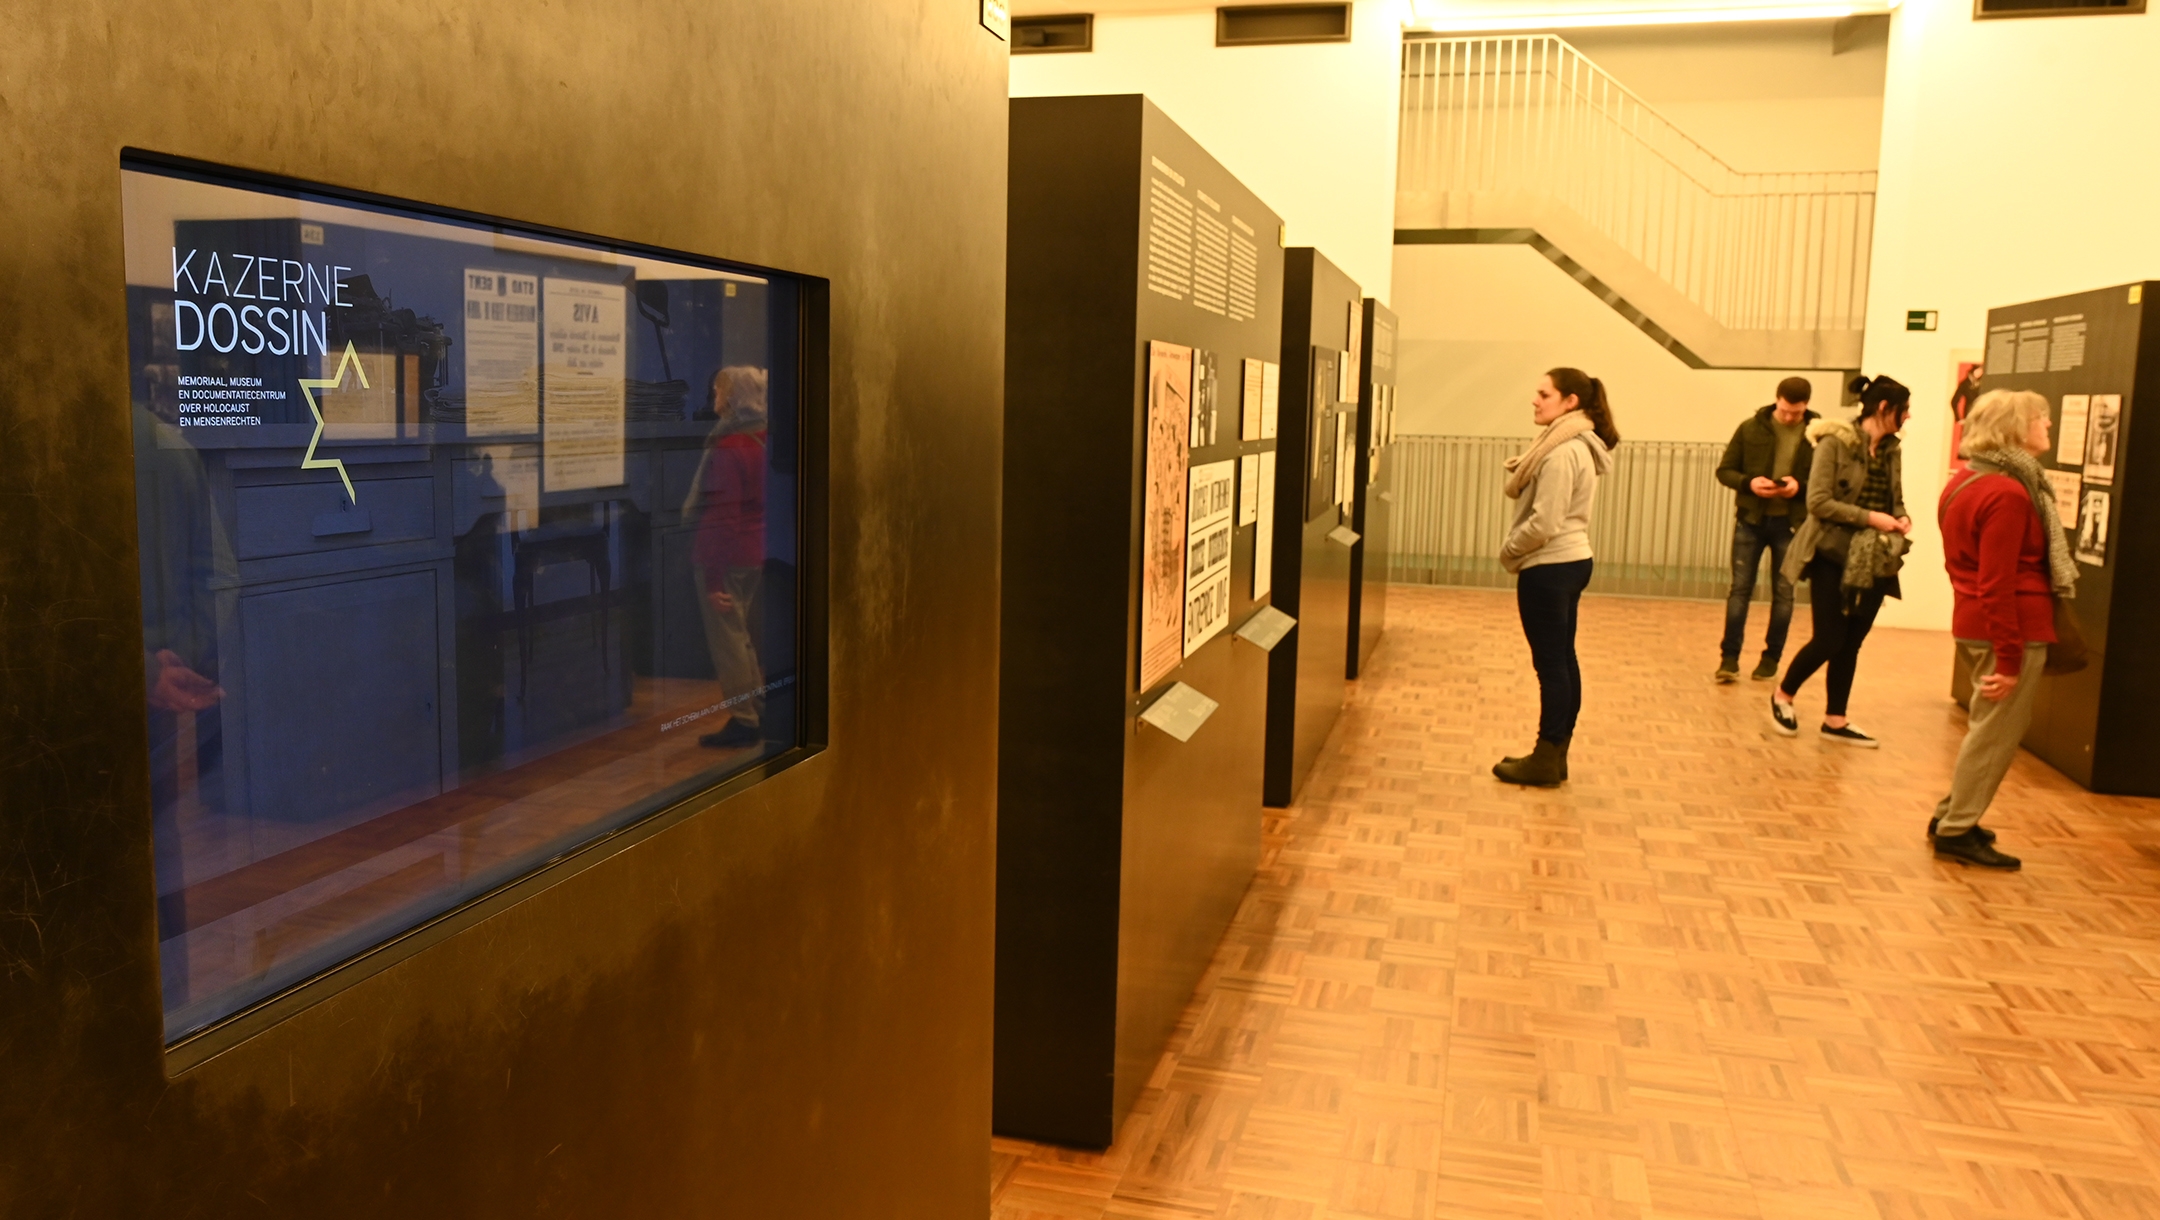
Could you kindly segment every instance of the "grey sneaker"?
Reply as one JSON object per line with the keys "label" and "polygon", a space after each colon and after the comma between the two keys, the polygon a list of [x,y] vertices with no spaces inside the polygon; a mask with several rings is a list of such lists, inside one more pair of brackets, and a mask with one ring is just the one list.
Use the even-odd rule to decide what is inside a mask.
{"label": "grey sneaker", "polygon": [[1821,726],[1820,733],[1826,739],[1861,748],[1872,749],[1879,747],[1878,741],[1848,722],[1844,727],[1834,728],[1826,724]]}
{"label": "grey sneaker", "polygon": [[1764,681],[1778,677],[1779,659],[1765,655],[1750,675],[1753,680]]}
{"label": "grey sneaker", "polygon": [[1714,675],[1714,681],[1721,685],[1734,683],[1738,676],[1738,659],[1734,657],[1728,657],[1722,659],[1717,670]]}

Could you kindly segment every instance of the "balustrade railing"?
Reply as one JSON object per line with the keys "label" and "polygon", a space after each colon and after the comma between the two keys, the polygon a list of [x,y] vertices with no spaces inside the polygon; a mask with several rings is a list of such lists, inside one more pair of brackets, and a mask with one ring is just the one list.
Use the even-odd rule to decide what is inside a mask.
{"label": "balustrade railing", "polygon": [[1546,34],[1412,39],[1403,48],[1398,192],[1406,215],[1453,197],[1526,193],[1562,204],[1726,327],[1747,330],[1858,330],[1863,325],[1876,184],[1875,172],[1742,173],[1696,142],[1561,38]]}
{"label": "balustrade railing", "polygon": [[[1718,444],[1629,440],[1615,451],[1615,468],[1601,480],[1593,512],[1591,545],[1596,558],[1591,592],[1722,600],[1729,586],[1734,494],[1715,480],[1723,449]],[[1406,435],[1398,438],[1387,454],[1395,466],[1391,480],[1396,499],[1390,543],[1390,580],[1408,583],[1499,587],[1513,583],[1496,558],[1518,503],[1503,496],[1504,459],[1529,447],[1529,438]],[[1758,580],[1757,598],[1768,598],[1768,577]]]}

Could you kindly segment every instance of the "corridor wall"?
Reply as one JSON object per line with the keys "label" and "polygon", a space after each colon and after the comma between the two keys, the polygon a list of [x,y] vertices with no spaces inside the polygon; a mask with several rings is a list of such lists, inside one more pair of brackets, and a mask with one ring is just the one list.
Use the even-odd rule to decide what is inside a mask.
{"label": "corridor wall", "polygon": [[[2160,276],[2160,229],[2151,224],[2149,200],[2160,187],[2160,165],[2146,154],[2141,134],[2160,119],[2160,100],[2144,77],[2160,49],[2160,24],[2148,13],[1976,21],[1966,0],[1907,0],[1892,16],[1878,203],[1865,350],[1869,373],[1888,373],[1913,388],[1916,410],[1905,432],[1906,499],[1914,506],[1916,557],[1906,568],[1904,599],[1885,603],[1881,623],[1947,629],[1951,604],[1933,512],[1949,462],[1948,406],[1959,353],[1984,350],[1987,311],[2002,302],[2036,300]],[[1909,310],[1938,311],[1937,331],[1906,331]]]}
{"label": "corridor wall", "polygon": [[[1094,50],[1083,54],[1014,55],[1011,64],[1011,96],[1143,93],[1279,213],[1287,226],[1287,244],[1325,248],[1372,296],[1388,300],[1396,172],[1402,5],[1398,0],[1353,0],[1350,42],[1215,47],[1215,9],[1184,6],[1184,0],[1147,0],[1094,16]],[[1015,6],[1016,15],[1072,12],[1061,0],[1028,0]]]}
{"label": "corridor wall", "polygon": [[[712,2],[552,9],[500,3],[294,6],[248,0],[156,6],[93,1],[18,13],[0,50],[4,247],[0,252],[0,405],[13,439],[0,481],[0,705],[7,708],[0,856],[0,1216],[650,1216],[925,1217],[986,1211],[1007,48],[965,8]],[[822,276],[830,281],[830,408],[828,501],[800,524],[828,537],[830,699],[822,752],[724,801],[707,792],[529,878],[522,897],[191,1067],[166,1059],[161,1032],[129,413],[119,156],[129,146]]]}

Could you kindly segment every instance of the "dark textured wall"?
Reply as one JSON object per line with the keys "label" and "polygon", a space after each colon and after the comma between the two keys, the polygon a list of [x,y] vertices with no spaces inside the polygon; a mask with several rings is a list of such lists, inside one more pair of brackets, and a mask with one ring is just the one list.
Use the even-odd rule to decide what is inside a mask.
{"label": "dark textured wall", "polygon": [[[1213,351],[1222,377],[1220,436],[1187,452],[1194,463],[1230,460],[1274,445],[1239,439],[1242,361],[1273,358],[1278,343],[1283,251],[1271,244],[1257,247],[1255,316],[1238,320],[1148,288],[1149,201],[1158,162],[1267,239],[1279,230],[1280,218],[1141,95],[1016,99],[1012,105],[1002,633],[997,1021],[994,1121],[1000,1133],[1089,1147],[1107,1146],[1144,1087],[1249,884],[1260,850],[1265,653],[1225,629],[1144,692],[1138,686],[1150,340]],[[1221,705],[1184,744],[1136,718],[1173,680],[1188,684]],[[1262,607],[1250,596],[1257,526],[1243,526],[1232,540],[1231,629]]]}
{"label": "dark textured wall", "polygon": [[[125,3],[91,1],[22,11],[0,43],[0,413],[8,440],[0,492],[0,1139],[0,1216],[954,1217],[983,1215],[987,1195],[999,449],[1005,182],[1005,46],[976,25],[974,6],[657,0],[641,5]],[[831,748],[801,765],[702,812],[168,1080],[160,1039],[128,428],[118,155],[128,145],[821,275],[831,279]]]}

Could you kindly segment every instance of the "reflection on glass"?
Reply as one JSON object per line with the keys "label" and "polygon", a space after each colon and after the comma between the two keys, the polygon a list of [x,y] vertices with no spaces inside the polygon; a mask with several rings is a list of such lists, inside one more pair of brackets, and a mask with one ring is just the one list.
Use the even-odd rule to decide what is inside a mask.
{"label": "reflection on glass", "polygon": [[793,281],[131,162],[123,172],[146,688],[167,1038],[177,1038],[312,976],[566,851],[796,745],[797,284]]}

